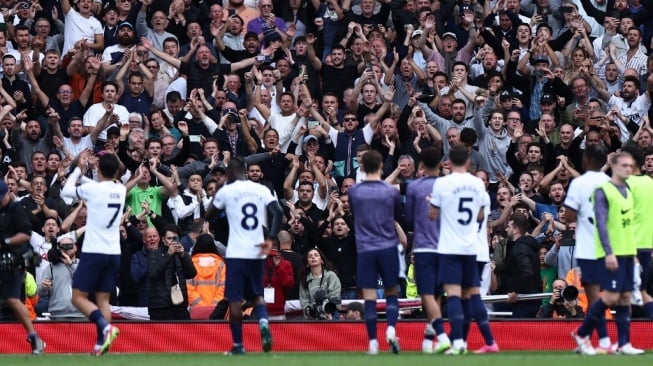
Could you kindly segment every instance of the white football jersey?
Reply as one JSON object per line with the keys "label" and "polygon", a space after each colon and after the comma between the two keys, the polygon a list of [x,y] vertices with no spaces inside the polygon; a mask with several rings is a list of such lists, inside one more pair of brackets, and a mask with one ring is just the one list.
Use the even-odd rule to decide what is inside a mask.
{"label": "white football jersey", "polygon": [[579,259],[588,259],[593,260],[597,259],[595,251],[595,246],[594,205],[591,198],[596,188],[610,178],[604,172],[588,171],[579,177],[573,179],[570,184],[564,205],[572,209],[577,212],[576,243],[574,256]]}
{"label": "white football jersey", "polygon": [[490,261],[489,251],[488,230],[488,225],[489,215],[491,210],[489,209],[491,205],[489,195],[486,191],[484,198],[484,207],[486,208],[484,211],[483,221],[479,224],[477,252],[476,253],[477,258],[477,262],[484,262],[486,263]]}
{"label": "white football jersey", "polygon": [[487,194],[483,183],[480,179],[468,173],[454,173],[447,176],[437,179],[434,184],[430,203],[440,209],[440,237],[438,247],[438,253],[460,255],[473,255],[477,253],[479,225],[477,220],[480,210],[484,207]]}
{"label": "white football jersey", "polygon": [[[111,181],[103,181],[99,182],[91,181],[84,181],[86,182],[76,187],[76,194],[77,198],[85,200],[88,214],[86,225],[85,235],[82,248],[82,253],[90,253],[114,255],[120,255],[121,251],[120,242],[120,234],[119,227],[121,222],[126,196],[126,189],[124,185]],[[69,180],[77,181],[77,175],[73,173],[69,178]],[[77,168],[77,172],[82,173]]]}
{"label": "white football jersey", "polygon": [[213,204],[218,210],[225,210],[229,225],[229,236],[226,254],[226,258],[257,259],[264,259],[266,255],[260,255],[260,246],[264,241],[264,227],[268,225],[267,205],[275,200],[271,192],[266,186],[250,181],[238,180],[221,188],[214,197]]}

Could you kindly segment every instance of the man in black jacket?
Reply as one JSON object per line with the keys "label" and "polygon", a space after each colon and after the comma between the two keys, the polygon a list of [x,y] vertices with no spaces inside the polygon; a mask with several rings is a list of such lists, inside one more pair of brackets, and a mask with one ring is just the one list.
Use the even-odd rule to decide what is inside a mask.
{"label": "man in black jacket", "polygon": [[502,282],[503,288],[508,295],[508,302],[512,311],[512,318],[534,318],[539,310],[540,300],[531,300],[527,301],[519,300],[519,294],[529,294],[541,292],[543,288],[540,273],[540,269],[538,252],[541,246],[534,237],[527,235],[527,231],[529,226],[528,220],[525,216],[518,214],[514,214],[510,220],[506,229],[507,235],[509,240],[505,262],[505,268],[504,277]]}

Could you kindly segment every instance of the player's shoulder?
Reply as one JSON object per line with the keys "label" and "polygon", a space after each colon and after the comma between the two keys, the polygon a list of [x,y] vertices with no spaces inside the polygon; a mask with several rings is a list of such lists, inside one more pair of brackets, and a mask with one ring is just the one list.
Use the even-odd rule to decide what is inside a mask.
{"label": "player's shoulder", "polygon": [[436,177],[426,176],[428,177],[422,177],[415,180],[411,182],[407,185],[407,193],[422,190],[425,186],[431,188],[432,188],[433,185],[436,179]]}

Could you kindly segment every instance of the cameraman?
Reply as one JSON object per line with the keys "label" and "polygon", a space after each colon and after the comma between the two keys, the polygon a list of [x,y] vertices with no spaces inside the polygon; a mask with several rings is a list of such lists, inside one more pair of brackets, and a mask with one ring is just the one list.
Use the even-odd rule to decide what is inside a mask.
{"label": "cameraman", "polygon": [[49,296],[48,312],[51,312],[51,320],[77,320],[84,319],[84,315],[72,304],[72,279],[78,265],[79,261],[76,256],[77,248],[75,241],[70,237],[63,237],[59,243],[55,242],[53,248],[48,251],[48,258],[50,261],[43,272],[43,277],[38,289],[40,296]]}
{"label": "cameraman", "polygon": [[321,250],[315,248],[308,251],[305,257],[305,265],[300,276],[301,282],[299,292],[300,303],[306,318],[311,319],[330,320],[334,317],[339,318],[337,308],[340,303],[341,283],[331,264],[323,254]]}
{"label": "cameraman", "polygon": [[578,289],[573,286],[568,286],[565,280],[557,279],[553,283],[553,293],[548,303],[542,305],[536,318],[555,318],[578,319],[584,318],[584,313],[582,309],[578,304]]}

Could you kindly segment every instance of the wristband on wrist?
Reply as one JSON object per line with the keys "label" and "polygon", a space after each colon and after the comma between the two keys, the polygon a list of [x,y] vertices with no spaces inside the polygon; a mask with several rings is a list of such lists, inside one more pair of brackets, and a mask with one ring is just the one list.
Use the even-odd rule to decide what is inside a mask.
{"label": "wristband on wrist", "polygon": [[10,238],[5,238],[4,241],[3,240],[5,246],[9,246],[10,244]]}

